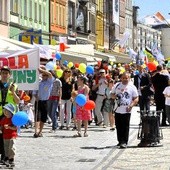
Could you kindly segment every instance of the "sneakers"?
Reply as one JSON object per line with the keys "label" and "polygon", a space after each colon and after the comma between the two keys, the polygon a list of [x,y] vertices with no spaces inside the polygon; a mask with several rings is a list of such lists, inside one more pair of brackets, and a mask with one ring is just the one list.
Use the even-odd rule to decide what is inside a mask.
{"label": "sneakers", "polygon": [[127,144],[126,143],[122,143],[121,145],[120,143],[120,149],[126,149],[127,148]]}
{"label": "sneakers", "polygon": [[116,129],[114,128],[110,128],[111,131],[114,131]]}
{"label": "sneakers", "polygon": [[5,166],[9,168],[15,167],[15,165],[14,161],[10,161],[9,159],[9,163]]}
{"label": "sneakers", "polygon": [[77,129],[75,125],[72,129],[72,131],[78,130]]}
{"label": "sneakers", "polygon": [[56,132],[56,128],[55,130],[52,129],[48,132],[51,133],[55,133]]}
{"label": "sneakers", "polygon": [[43,137],[42,133],[35,133],[33,136],[34,138]]}
{"label": "sneakers", "polygon": [[63,130],[64,128],[64,126],[60,126],[59,129],[59,130]]}

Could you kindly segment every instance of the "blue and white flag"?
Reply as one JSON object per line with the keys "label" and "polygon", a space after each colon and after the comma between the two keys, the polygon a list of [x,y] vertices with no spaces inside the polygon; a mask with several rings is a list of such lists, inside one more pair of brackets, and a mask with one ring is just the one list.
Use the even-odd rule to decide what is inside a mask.
{"label": "blue and white flag", "polygon": [[117,42],[118,46],[119,44],[122,49],[125,45],[130,36],[130,33],[129,32],[125,32],[122,38],[123,39],[121,39]]}

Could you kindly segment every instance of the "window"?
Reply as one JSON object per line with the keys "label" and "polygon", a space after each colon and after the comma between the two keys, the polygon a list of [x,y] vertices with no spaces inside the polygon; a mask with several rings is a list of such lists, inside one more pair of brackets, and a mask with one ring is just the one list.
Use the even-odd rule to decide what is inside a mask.
{"label": "window", "polygon": [[55,3],[51,2],[51,23],[54,24],[54,4]]}
{"label": "window", "polygon": [[33,13],[32,8],[32,0],[29,0],[30,6],[30,17],[32,20],[32,11]]}
{"label": "window", "polygon": [[0,15],[0,21],[4,20],[3,19],[3,15],[2,17],[3,13],[3,5],[2,0],[0,0],[0,12],[1,10]]}
{"label": "window", "polygon": [[27,17],[27,0],[24,0],[24,16]]}
{"label": "window", "polygon": [[46,6],[44,4],[43,9],[43,19],[44,21],[42,22],[46,23]]}
{"label": "window", "polygon": [[62,13],[62,8],[60,4],[59,9],[59,25],[61,25],[61,21]]}
{"label": "window", "polygon": [[14,0],[14,11],[15,13],[19,13],[18,7],[19,3],[18,5],[18,0]]}
{"label": "window", "polygon": [[95,34],[95,22],[96,24],[95,20],[95,16],[94,15],[90,13],[89,16],[89,28],[93,34],[94,32]]}
{"label": "window", "polygon": [[43,21],[42,20],[42,7],[40,3],[39,8],[39,22]]}
{"label": "window", "polygon": [[19,3],[18,5],[18,0],[11,0],[10,3],[10,11],[15,13],[19,13],[19,8],[18,10]]}
{"label": "window", "polygon": [[37,3],[35,1],[34,5],[35,3],[34,12],[34,19],[37,23],[38,18],[37,17]]}
{"label": "window", "polygon": [[59,14],[58,16],[59,12],[59,4],[56,4],[56,24],[59,25]]}
{"label": "window", "polygon": [[7,9],[7,1],[5,0],[0,0],[0,21],[8,22],[7,21],[7,11],[6,13]]}
{"label": "window", "polygon": [[13,12],[13,8],[14,4],[13,6],[13,0],[10,0],[10,11]]}

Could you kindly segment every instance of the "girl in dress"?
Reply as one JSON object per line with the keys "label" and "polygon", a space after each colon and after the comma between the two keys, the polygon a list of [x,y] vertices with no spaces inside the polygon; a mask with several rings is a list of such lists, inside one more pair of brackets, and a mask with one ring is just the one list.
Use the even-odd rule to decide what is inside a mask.
{"label": "girl in dress", "polygon": [[[81,127],[83,121],[84,127],[84,137],[87,137],[88,136],[87,132],[88,126],[88,121],[91,120],[91,112],[89,110],[85,110],[84,107],[82,107],[78,105],[76,107],[76,115],[77,125],[77,129],[78,131],[76,135],[73,136],[75,137],[79,137],[83,136],[81,134]],[[78,77],[78,94],[84,94],[86,97],[88,101],[89,95],[88,97],[89,93],[89,88],[86,84],[87,78],[83,76],[79,76],[81,77]]]}
{"label": "girl in dress", "polygon": [[114,101],[111,97],[111,91],[113,87],[114,83],[114,80],[112,79],[111,78],[108,82],[108,86],[105,90],[105,98],[103,102],[102,111],[104,118],[104,123],[103,127],[107,127],[110,121],[110,125],[111,129],[109,130],[115,130],[115,129],[114,125],[115,127],[114,114],[113,110],[114,106]]}

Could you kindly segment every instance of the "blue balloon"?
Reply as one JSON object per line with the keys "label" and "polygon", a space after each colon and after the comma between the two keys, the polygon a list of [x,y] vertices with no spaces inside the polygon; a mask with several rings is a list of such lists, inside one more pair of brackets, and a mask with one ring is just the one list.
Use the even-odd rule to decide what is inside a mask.
{"label": "blue balloon", "polygon": [[29,119],[27,113],[23,111],[19,111],[13,115],[12,119],[12,123],[16,126],[21,126],[25,125],[28,121]]}
{"label": "blue balloon", "polygon": [[87,66],[86,69],[86,73],[89,74],[94,74],[94,68],[91,66]]}
{"label": "blue balloon", "polygon": [[54,70],[54,62],[51,61],[47,63],[45,67],[46,67],[46,70]]}
{"label": "blue balloon", "polygon": [[68,61],[66,59],[63,63],[63,65],[67,66],[68,65]]}
{"label": "blue balloon", "polygon": [[76,103],[80,106],[84,106],[85,105],[87,101],[86,96],[82,94],[78,94],[75,101],[76,101]]}
{"label": "blue balloon", "polygon": [[135,72],[135,75],[139,75],[139,71],[137,69]]}
{"label": "blue balloon", "polygon": [[61,60],[61,54],[57,52],[55,55],[55,56],[57,60]]}

